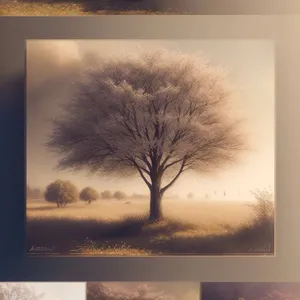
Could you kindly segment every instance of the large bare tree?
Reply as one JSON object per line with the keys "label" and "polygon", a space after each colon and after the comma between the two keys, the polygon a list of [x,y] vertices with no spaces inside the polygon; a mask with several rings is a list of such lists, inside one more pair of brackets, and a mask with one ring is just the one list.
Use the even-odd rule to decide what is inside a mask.
{"label": "large bare tree", "polygon": [[203,172],[214,170],[236,160],[238,154],[244,145],[243,133],[236,117],[231,112],[230,102],[233,90],[227,82],[227,74],[220,69],[211,67],[206,61],[199,57],[158,49],[149,49],[116,58],[103,59],[94,68],[84,72],[83,77],[74,84],[74,94],[68,103],[62,107],[64,114],[53,121],[53,128],[47,145],[48,149],[59,153],[58,169],[84,170],[97,174],[139,174],[150,191],[150,213],[149,220],[155,222],[162,219],[161,201],[164,194],[185,171],[192,170]]}

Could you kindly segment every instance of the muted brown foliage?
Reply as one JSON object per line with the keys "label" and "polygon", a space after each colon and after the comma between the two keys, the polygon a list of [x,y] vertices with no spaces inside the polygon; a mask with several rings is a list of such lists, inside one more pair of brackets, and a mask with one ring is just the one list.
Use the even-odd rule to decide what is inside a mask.
{"label": "muted brown foliage", "polygon": [[63,117],[53,121],[53,129],[47,144],[48,149],[56,152],[59,156],[58,167],[62,169],[85,170],[97,174],[105,172],[112,174],[139,174],[151,193],[150,220],[155,221],[162,219],[161,201],[164,194],[185,171],[192,170],[202,172],[213,171],[237,160],[237,155],[246,145],[239,122],[230,111],[229,105],[233,91],[227,83],[226,75],[223,71],[212,68],[204,61],[196,57],[160,50],[149,52],[144,52],[114,60],[104,59],[96,68],[85,73],[82,79],[74,85],[74,96],[65,107]]}
{"label": "muted brown foliage", "polygon": [[57,204],[58,207],[66,206],[67,204],[72,203],[77,201],[79,196],[78,191],[75,185],[73,185],[70,181],[56,180],[56,181],[48,185],[44,194],[45,200],[49,202],[53,202]]}

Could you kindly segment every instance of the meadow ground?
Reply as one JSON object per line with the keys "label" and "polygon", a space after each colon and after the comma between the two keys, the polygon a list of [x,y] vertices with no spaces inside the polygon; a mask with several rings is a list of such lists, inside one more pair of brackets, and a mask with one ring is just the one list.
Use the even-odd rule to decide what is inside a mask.
{"label": "meadow ground", "polygon": [[139,7],[136,5],[132,7],[128,4],[130,1],[114,1],[115,5],[108,5],[106,0],[34,0],[1,0],[4,2],[0,6],[0,15],[13,16],[64,16],[87,15],[105,15],[109,14],[114,15],[120,15],[118,14],[127,15],[162,14],[174,14],[175,12],[146,9],[143,7]]}
{"label": "meadow ground", "polygon": [[[71,204],[64,208],[57,208],[55,204],[49,204],[42,200],[28,200],[27,205],[27,249],[30,254],[68,254],[99,255],[150,255],[161,254],[168,255],[187,254],[192,255],[207,254],[211,255],[230,254],[274,254],[274,222],[250,223],[254,216],[253,211],[244,203],[232,201],[195,201],[164,199],[162,204],[165,220],[157,224],[148,224],[147,219],[147,214],[149,210],[149,201],[125,199],[127,200],[99,200],[89,205],[81,202]],[[38,247],[46,247],[46,250]],[[53,249],[48,253],[47,249]]]}

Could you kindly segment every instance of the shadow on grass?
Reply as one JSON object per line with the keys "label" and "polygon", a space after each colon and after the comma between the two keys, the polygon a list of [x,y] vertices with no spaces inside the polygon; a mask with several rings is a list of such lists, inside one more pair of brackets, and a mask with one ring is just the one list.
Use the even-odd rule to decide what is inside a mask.
{"label": "shadow on grass", "polygon": [[[68,208],[68,206],[64,207],[59,207],[51,205],[44,205],[46,206],[32,207],[28,207],[25,209],[29,212],[35,212],[33,211],[39,212],[56,211],[60,210],[64,211],[63,210]],[[82,209],[82,207],[80,207],[72,206],[72,210],[77,209]]]}
{"label": "shadow on grass", "polygon": [[244,254],[244,255],[267,254],[274,254],[274,221],[269,221],[258,223],[249,224],[218,234],[205,234],[205,228],[200,228],[192,224],[188,224],[173,220],[166,220],[156,224],[149,224],[145,216],[131,217],[121,220],[116,221],[94,220],[54,219],[31,219],[27,220],[27,248],[30,253],[35,254],[42,252],[30,251],[33,247],[55,247],[55,254],[69,254],[75,251],[78,254],[84,254],[93,253],[97,255],[104,254],[112,254],[111,249],[128,249],[123,253],[119,255],[130,255],[130,252],[140,252],[144,254],[191,255],[198,255],[202,254],[217,255]]}

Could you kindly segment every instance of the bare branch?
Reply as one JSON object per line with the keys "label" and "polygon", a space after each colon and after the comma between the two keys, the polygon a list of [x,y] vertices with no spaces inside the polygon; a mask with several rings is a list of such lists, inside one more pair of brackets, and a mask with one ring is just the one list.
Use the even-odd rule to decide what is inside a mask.
{"label": "bare branch", "polygon": [[[133,158],[129,158],[132,162],[138,171],[140,175],[144,181],[147,185],[150,190],[151,188],[151,184],[147,179],[143,173],[142,170],[144,169],[140,167]],[[148,172],[147,173],[148,175]]]}
{"label": "bare branch", "polygon": [[173,179],[172,181],[171,179],[171,182],[161,189],[161,192],[162,194],[168,189],[172,186],[179,177],[185,170],[184,169],[185,165],[185,161],[182,161],[182,163],[179,170],[177,174]]}

